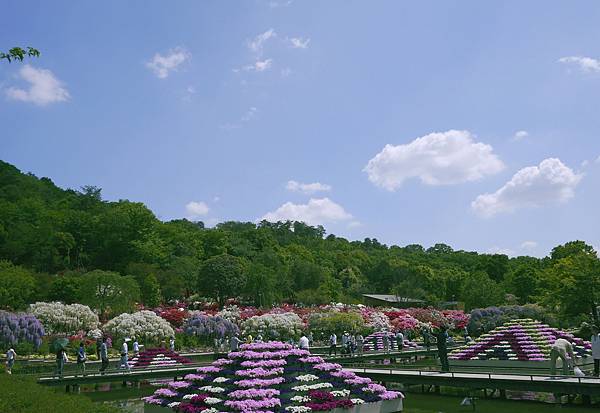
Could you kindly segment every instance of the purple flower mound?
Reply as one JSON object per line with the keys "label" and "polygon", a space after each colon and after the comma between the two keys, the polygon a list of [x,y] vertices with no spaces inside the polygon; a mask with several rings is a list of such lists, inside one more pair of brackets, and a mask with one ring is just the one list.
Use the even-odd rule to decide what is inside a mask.
{"label": "purple flower mound", "polygon": [[544,361],[549,360],[550,348],[557,338],[565,338],[574,344],[574,352],[577,357],[588,357],[592,355],[588,343],[568,333],[530,319],[515,319],[504,324],[477,339],[474,343],[453,351],[450,355],[450,360],[497,360],[520,361]]}
{"label": "purple flower mound", "polygon": [[23,313],[11,313],[0,310],[0,347],[6,348],[10,346],[15,346],[21,343],[27,342],[32,344],[36,350],[42,345],[42,338],[45,334],[44,328],[39,320],[31,314]]}
{"label": "purple flower mound", "polygon": [[324,362],[322,358],[310,356],[309,352],[292,348],[288,345],[278,342],[270,342],[240,347],[241,351],[228,353],[228,359],[219,359],[211,365],[199,369],[198,374],[187,375],[183,381],[166,383],[151,396],[144,399],[147,403],[169,407],[179,413],[213,413],[220,412],[243,413],[306,413],[312,411],[324,411],[339,408],[351,408],[355,405],[403,398],[402,393],[388,390],[383,386],[373,383],[367,378],[361,378],[351,371],[346,371],[338,364]]}

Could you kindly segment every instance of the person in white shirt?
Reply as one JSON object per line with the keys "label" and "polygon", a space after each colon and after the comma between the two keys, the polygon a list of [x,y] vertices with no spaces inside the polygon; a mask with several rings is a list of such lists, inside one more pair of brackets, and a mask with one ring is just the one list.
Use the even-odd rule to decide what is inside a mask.
{"label": "person in white shirt", "polygon": [[309,341],[308,337],[305,336],[307,335],[302,335],[300,339],[299,340],[299,347],[300,349],[309,350]]}
{"label": "person in white shirt", "polygon": [[550,354],[551,366],[551,375],[555,375],[556,371],[556,362],[559,357],[562,362],[562,371],[564,376],[569,375],[570,368],[574,367],[576,360],[574,353],[572,344],[566,339],[558,338],[554,343],[551,348]]}
{"label": "person in white shirt", "polygon": [[169,342],[169,347],[170,351],[175,351],[175,338],[171,336]]}
{"label": "person in white shirt", "polygon": [[592,326],[592,335],[590,340],[592,347],[592,357],[594,361],[594,376],[600,376],[600,337],[599,330],[598,326]]}
{"label": "person in white shirt", "polygon": [[17,355],[15,351],[12,347],[10,347],[6,354],[6,370],[7,374],[12,374],[12,368],[16,359],[16,355]]}
{"label": "person in white shirt", "polygon": [[120,364],[120,368],[123,368],[129,371],[130,370],[130,366],[128,362],[128,346],[127,342],[131,340],[127,337],[123,342],[120,355],[121,357]]}
{"label": "person in white shirt", "polygon": [[330,357],[333,351],[334,355],[337,355],[337,337],[335,333],[333,332],[332,332],[329,338],[329,345],[330,345],[329,349],[329,353]]}
{"label": "person in white shirt", "polygon": [[136,338],[134,338],[133,345],[133,349],[134,357],[138,357],[139,353],[139,347],[140,347],[138,342]]}

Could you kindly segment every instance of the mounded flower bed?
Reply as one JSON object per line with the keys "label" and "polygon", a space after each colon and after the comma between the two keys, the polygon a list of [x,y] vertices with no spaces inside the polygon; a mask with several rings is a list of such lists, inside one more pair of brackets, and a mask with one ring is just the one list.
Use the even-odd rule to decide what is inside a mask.
{"label": "mounded flower bed", "polygon": [[549,366],[549,355],[552,344],[559,338],[566,339],[574,344],[573,348],[578,364],[586,364],[591,361],[591,344],[568,333],[530,319],[515,319],[481,336],[473,343],[455,350],[451,352],[449,357],[452,365],[477,366],[520,366],[524,367],[541,368]]}
{"label": "mounded flower bed", "polygon": [[[391,351],[398,351],[398,345],[394,333],[392,332],[379,331],[370,335],[365,338],[363,350],[366,351],[384,351],[384,336],[388,336],[389,343],[389,347]],[[417,344],[408,340],[404,339],[403,341],[404,345],[403,350],[413,350],[418,348]]]}
{"label": "mounded flower bed", "polygon": [[188,374],[183,381],[171,382],[143,400],[150,405],[170,408],[179,413],[216,413],[220,412],[267,413],[307,413],[313,411],[333,411],[339,409],[349,413],[388,413],[402,410],[402,393],[391,391],[367,378],[362,378],[349,371],[343,370],[339,364],[325,362],[321,357],[313,356],[306,350],[295,349],[288,344],[277,342],[243,344],[238,351],[229,353],[228,358],[216,360],[212,365],[199,368],[196,373]]}
{"label": "mounded flower bed", "polygon": [[139,355],[129,360],[130,365],[135,368],[158,367],[163,367],[180,366],[186,364],[190,364],[192,361],[171,350],[163,348],[155,348],[153,349],[148,349],[139,353]]}

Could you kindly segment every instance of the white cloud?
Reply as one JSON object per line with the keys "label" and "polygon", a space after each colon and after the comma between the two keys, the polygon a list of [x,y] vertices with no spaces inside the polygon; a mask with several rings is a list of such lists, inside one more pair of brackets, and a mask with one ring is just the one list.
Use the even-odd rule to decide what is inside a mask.
{"label": "white cloud", "polygon": [[468,131],[450,130],[442,133],[432,133],[414,140],[410,143],[396,146],[388,144],[376,156],[371,159],[363,170],[367,173],[371,182],[388,190],[393,191],[400,187],[406,179],[418,178],[427,185],[449,185],[478,180],[487,175],[495,174],[504,168],[504,164],[493,152],[492,146],[474,141],[472,134]]}
{"label": "white cloud", "polygon": [[245,71],[249,71],[262,72],[267,70],[271,68],[272,64],[272,59],[268,58],[270,59],[262,60],[264,61],[257,60],[254,64],[248,65],[243,68]]}
{"label": "white cloud", "polygon": [[521,249],[527,250],[531,250],[536,248],[538,245],[539,244],[535,241],[525,241],[520,245]]}
{"label": "white cloud", "polygon": [[564,165],[559,159],[553,158],[544,159],[538,166],[526,167],[517,172],[512,179],[494,193],[479,195],[471,204],[472,209],[478,214],[484,217],[491,217],[499,213],[510,212],[526,207],[537,207],[547,203],[564,203],[574,196],[574,191],[583,175],[574,173],[572,169]]}
{"label": "white cloud", "polygon": [[306,184],[307,183],[301,183],[293,180],[289,180],[286,185],[286,189],[293,192],[300,192],[307,195],[312,194],[323,191],[324,192],[330,191],[332,189],[330,185],[324,184],[318,182]]}
{"label": "white cloud", "polygon": [[70,97],[69,92],[64,87],[63,83],[55,77],[51,71],[46,69],[37,69],[27,64],[19,70],[19,77],[29,83],[29,89],[24,89],[11,87],[6,90],[6,95],[10,99],[33,103],[40,106],[44,106],[51,103],[67,101]]}
{"label": "white cloud", "polygon": [[349,228],[355,228],[363,226],[361,225],[363,224],[359,221],[355,220],[351,221],[347,224],[348,229]]}
{"label": "white cloud", "polygon": [[252,40],[248,41],[248,48],[253,52],[259,55],[261,55],[264,49],[264,45],[268,40],[277,36],[276,32],[272,28],[258,35]]}
{"label": "white cloud", "polygon": [[522,140],[529,136],[529,134],[528,132],[524,130],[520,130],[515,133],[513,137],[513,140],[518,141]]}
{"label": "white cloud", "polygon": [[489,248],[486,252],[489,254],[495,254],[511,256],[515,255],[515,252],[512,250],[507,248],[503,248],[496,246]]}
{"label": "white cloud", "polygon": [[169,50],[167,54],[163,56],[157,52],[152,59],[146,63],[146,67],[152,70],[157,77],[162,79],[168,77],[169,73],[173,71],[177,71],[178,66],[179,66],[191,58],[191,54],[183,47],[176,47],[176,48]]}
{"label": "white cloud", "polygon": [[247,122],[253,119],[256,115],[257,111],[258,111],[256,107],[250,107],[248,111],[241,117],[241,121],[243,122]]}
{"label": "white cloud", "polygon": [[600,60],[588,57],[580,56],[571,56],[567,57],[563,57],[558,60],[560,63],[573,64],[577,65],[582,71],[587,72],[600,72]]}
{"label": "white cloud", "polygon": [[293,37],[295,38],[290,38],[288,39],[292,48],[299,48],[304,49],[308,48],[308,44],[310,43],[310,38],[305,39],[301,37]]}
{"label": "white cloud", "polygon": [[193,219],[196,218],[207,215],[209,211],[208,205],[204,202],[200,201],[191,201],[185,206],[188,217]]}
{"label": "white cloud", "polygon": [[287,202],[274,211],[264,215],[261,219],[272,222],[283,221],[302,221],[310,225],[324,225],[324,224],[350,220],[353,218],[351,214],[345,211],[343,207],[327,198],[323,198],[317,199],[311,198],[307,204],[295,204],[291,202]]}

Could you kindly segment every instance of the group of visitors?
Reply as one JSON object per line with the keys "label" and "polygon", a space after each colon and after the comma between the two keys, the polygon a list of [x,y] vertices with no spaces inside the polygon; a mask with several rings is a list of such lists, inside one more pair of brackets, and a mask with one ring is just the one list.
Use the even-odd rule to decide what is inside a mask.
{"label": "group of visitors", "polygon": [[[341,353],[344,354],[355,355],[358,351],[358,354],[362,354],[364,350],[364,338],[361,333],[355,334],[351,334],[345,330],[341,337]],[[329,338],[329,355],[337,355],[337,349],[338,339],[336,333],[332,332]]]}

